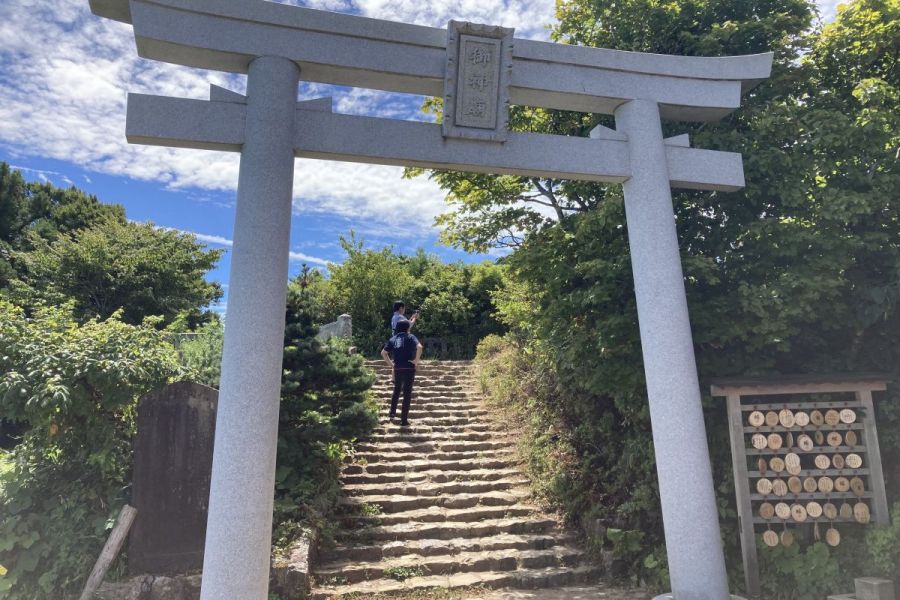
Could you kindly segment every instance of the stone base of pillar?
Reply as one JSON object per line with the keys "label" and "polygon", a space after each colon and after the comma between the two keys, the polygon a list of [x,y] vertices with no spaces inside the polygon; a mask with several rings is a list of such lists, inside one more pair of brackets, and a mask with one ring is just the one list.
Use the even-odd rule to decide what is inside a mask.
{"label": "stone base of pillar", "polygon": [[[653,600],[676,600],[674,594],[670,593],[660,595],[653,598]],[[735,595],[730,595],[730,600],[746,600],[745,598]]]}

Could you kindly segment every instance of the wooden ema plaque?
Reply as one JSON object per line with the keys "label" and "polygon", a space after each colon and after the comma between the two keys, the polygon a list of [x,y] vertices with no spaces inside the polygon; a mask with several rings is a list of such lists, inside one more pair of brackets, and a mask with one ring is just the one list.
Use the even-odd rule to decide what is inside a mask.
{"label": "wooden ema plaque", "polygon": [[836,546],[841,542],[840,528],[874,523],[885,526],[889,519],[871,392],[886,390],[887,378],[881,375],[836,375],[800,377],[728,379],[713,381],[712,396],[724,396],[727,400],[734,474],[747,592],[750,599],[760,599],[760,590],[757,548],[759,543],[772,547],[799,543],[793,530],[804,528],[812,532],[812,539]]}

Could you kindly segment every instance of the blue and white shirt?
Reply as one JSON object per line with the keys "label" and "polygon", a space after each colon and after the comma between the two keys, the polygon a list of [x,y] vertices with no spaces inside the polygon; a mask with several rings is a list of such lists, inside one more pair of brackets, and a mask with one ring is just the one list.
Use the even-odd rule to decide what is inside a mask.
{"label": "blue and white shirt", "polygon": [[409,320],[398,311],[393,314],[391,321],[391,331],[392,335],[396,335],[397,331],[397,325],[400,321]]}

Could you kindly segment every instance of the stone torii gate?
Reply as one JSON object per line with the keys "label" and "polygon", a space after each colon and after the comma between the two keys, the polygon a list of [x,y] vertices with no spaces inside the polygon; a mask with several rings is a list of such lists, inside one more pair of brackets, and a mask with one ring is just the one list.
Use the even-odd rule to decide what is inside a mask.
{"label": "stone torii gate", "polygon": [[[263,600],[267,594],[294,159],[298,157],[620,183],[623,187],[673,595],[679,600],[724,600],[729,596],[670,191],[670,187],[730,191],[744,186],[741,155],[690,148],[687,136],[663,139],[660,120],[715,121],[739,107],[741,94],[769,76],[772,55],[708,58],[653,55],[513,39],[513,30],[451,21],[447,30],[294,7],[255,0],[89,0],[94,14],[132,24],[141,57],[194,67],[248,74],[247,96],[212,86],[209,101],[129,94],[126,137],[133,143],[241,152],[233,252],[203,577],[202,600]],[[332,113],[330,97],[297,103],[299,79],[445,98],[443,125]],[[507,132],[508,104],[615,115],[616,130],[598,126],[588,138]]]}

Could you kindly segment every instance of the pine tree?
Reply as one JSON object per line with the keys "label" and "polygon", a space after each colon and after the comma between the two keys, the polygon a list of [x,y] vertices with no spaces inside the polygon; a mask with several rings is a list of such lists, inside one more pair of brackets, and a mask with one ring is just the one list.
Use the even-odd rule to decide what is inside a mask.
{"label": "pine tree", "polygon": [[[276,510],[284,511],[304,521],[325,519],[336,503],[338,493],[337,478],[338,462],[349,441],[365,437],[372,432],[378,422],[375,407],[368,400],[368,392],[375,379],[374,373],[365,367],[362,356],[348,354],[348,343],[335,340],[324,343],[315,338],[318,330],[314,322],[314,300],[307,286],[313,274],[305,265],[300,275],[290,284],[287,304],[283,367],[283,379],[279,431]],[[276,515],[276,522],[288,522],[292,516]]]}

